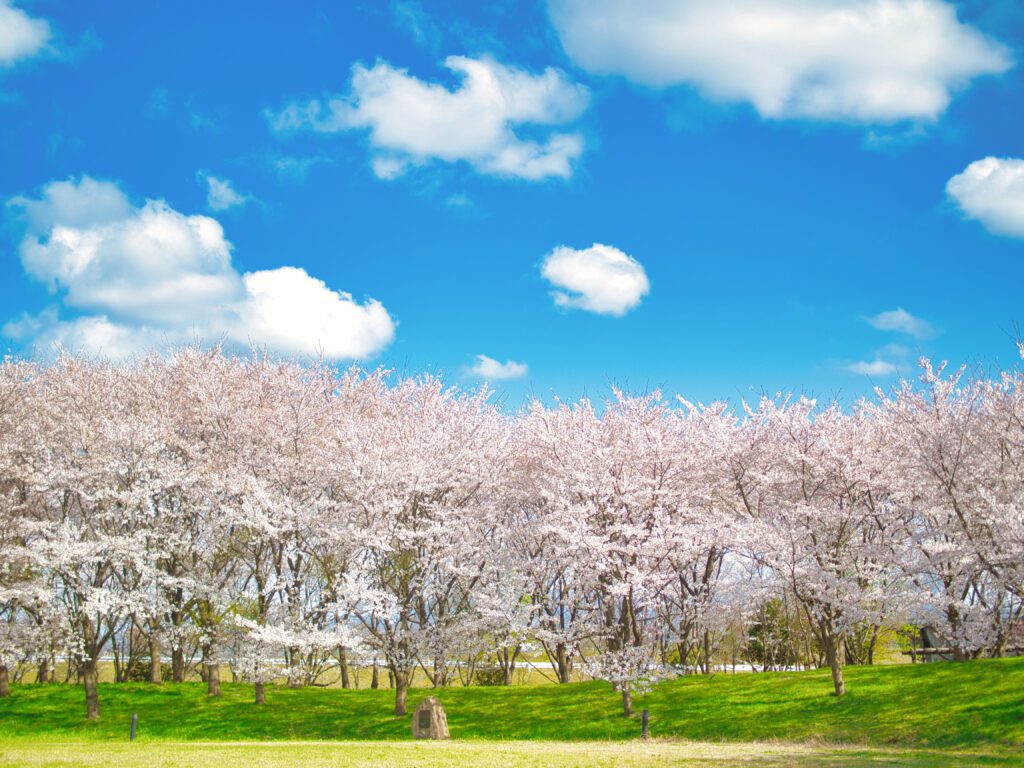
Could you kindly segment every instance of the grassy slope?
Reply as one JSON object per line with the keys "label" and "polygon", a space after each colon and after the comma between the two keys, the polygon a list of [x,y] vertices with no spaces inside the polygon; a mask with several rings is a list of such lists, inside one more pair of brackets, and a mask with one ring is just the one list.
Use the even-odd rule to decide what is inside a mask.
{"label": "grassy slope", "polygon": [[[762,675],[717,675],[710,679],[692,677],[662,684],[636,707],[649,707],[654,735],[704,741],[817,740],[862,744],[949,747],[984,745],[1024,745],[1024,658],[973,662],[848,669],[848,694],[840,702],[831,697],[828,671]],[[266,707],[252,705],[252,686],[225,684],[222,699],[208,700],[200,683],[156,687],[145,684],[101,685],[102,719],[97,723],[85,722],[83,690],[73,685],[15,686],[12,697],[0,700],[0,740],[125,740],[132,711],[139,712],[139,740],[255,740],[389,740],[410,738],[410,719],[392,717],[393,692],[269,688]],[[640,722],[622,718],[618,698],[605,683],[584,683],[565,686],[529,686],[506,688],[453,688],[441,691],[413,690],[410,710],[425,696],[437,692],[446,707],[453,738],[574,741],[636,738]]]}

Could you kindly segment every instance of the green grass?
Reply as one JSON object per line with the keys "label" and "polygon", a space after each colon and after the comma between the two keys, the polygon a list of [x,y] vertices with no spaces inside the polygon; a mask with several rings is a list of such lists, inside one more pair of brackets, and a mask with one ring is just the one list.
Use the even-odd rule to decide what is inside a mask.
{"label": "green grass", "polygon": [[[840,701],[832,697],[828,671],[686,678],[664,683],[635,705],[651,709],[651,730],[655,737],[715,742],[787,742],[968,749],[980,746],[1014,750],[1024,745],[1024,662],[1024,658],[938,664],[847,669],[848,694]],[[222,698],[209,700],[201,684],[101,684],[102,717],[97,723],[85,721],[83,689],[59,684],[14,686],[12,697],[0,700],[0,744],[10,747],[18,741],[126,741],[132,712],[139,713],[139,743],[158,741],[366,741],[410,739],[410,717],[393,717],[393,691],[268,688],[266,706],[253,705],[251,685],[225,684]],[[561,685],[486,688],[414,689],[410,695],[410,713],[423,696],[438,694],[446,708],[452,736],[456,740],[617,741],[637,738],[640,718],[622,718],[619,699],[605,683],[592,682]]]}

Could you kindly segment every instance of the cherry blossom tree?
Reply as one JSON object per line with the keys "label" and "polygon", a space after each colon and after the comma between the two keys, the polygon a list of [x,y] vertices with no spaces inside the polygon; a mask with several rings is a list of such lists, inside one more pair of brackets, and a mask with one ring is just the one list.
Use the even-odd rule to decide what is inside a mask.
{"label": "cherry blossom tree", "polygon": [[472,683],[482,660],[494,659],[506,685],[526,652],[543,649],[560,684],[581,672],[611,682],[628,716],[634,695],[679,669],[711,671],[724,635],[777,608],[801,625],[802,656],[829,663],[836,695],[844,694],[843,664],[870,662],[883,629],[911,620],[937,630],[959,658],[1002,654],[1024,610],[1024,376],[1019,366],[991,376],[922,363],[920,378],[846,407],[782,395],[735,408],[614,392],[606,403],[531,404],[512,417],[490,402],[490,392],[449,389],[434,377],[400,378],[383,371],[337,370],[321,362],[231,357],[216,349],[185,348],[120,364],[66,355],[45,364],[9,359],[0,364],[0,696],[34,664],[45,682],[58,656],[67,657],[85,686],[87,717],[99,717],[98,660],[113,650],[121,681],[149,662],[148,679],[161,682],[163,650],[170,649],[172,681],[182,682],[197,653],[209,696],[219,695],[221,658],[266,701],[266,684],[282,677],[291,685],[321,684],[334,669],[347,686],[351,659],[385,659],[395,684],[395,712],[403,715],[415,669],[437,687]]}
{"label": "cherry blossom tree", "polygon": [[427,378],[402,380],[389,389],[380,377],[367,390],[370,401],[347,426],[352,430],[346,437],[336,464],[341,475],[336,485],[347,489],[346,505],[355,524],[353,532],[359,554],[357,574],[350,581],[350,609],[370,645],[386,659],[395,680],[397,714],[404,714],[413,671],[418,664],[436,686],[448,683],[448,655],[460,631],[460,622],[471,608],[475,589],[488,569],[489,552],[480,532],[490,514],[491,488],[499,474],[506,429],[505,419],[487,401],[487,391],[467,396],[443,388],[439,380]]}

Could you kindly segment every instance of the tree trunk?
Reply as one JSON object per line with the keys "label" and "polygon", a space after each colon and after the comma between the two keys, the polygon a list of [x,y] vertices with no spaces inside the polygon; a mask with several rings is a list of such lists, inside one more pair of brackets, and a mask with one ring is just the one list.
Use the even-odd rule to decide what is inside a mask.
{"label": "tree trunk", "polygon": [[121,657],[117,645],[117,641],[115,637],[113,644],[114,683],[118,683],[122,682],[122,670]]}
{"label": "tree trunk", "polygon": [[1005,632],[1000,632],[998,635],[991,652],[992,658],[1003,658],[1005,655],[1005,648],[1008,638]]}
{"label": "tree trunk", "polygon": [[628,717],[633,715],[633,702],[629,684],[625,683],[622,687],[621,691],[624,714],[624,716]]}
{"label": "tree trunk", "polygon": [[404,716],[407,712],[407,704],[408,690],[410,685],[412,674],[412,670],[403,670],[393,669],[395,684],[396,699],[395,710],[395,716]]}
{"label": "tree trunk", "polygon": [[379,672],[377,662],[374,658],[372,669],[371,683],[370,685],[371,689],[375,690],[379,688]]}
{"label": "tree trunk", "polygon": [[265,684],[261,681],[255,683],[255,704],[259,705],[265,703]]}
{"label": "tree trunk", "polygon": [[3,664],[0,664],[0,697],[9,697],[11,694],[10,688],[9,671],[7,666]]}
{"label": "tree trunk", "polygon": [[341,648],[338,653],[341,678],[341,684],[343,689],[351,689],[351,683],[347,661],[347,654],[344,648]]}
{"label": "tree trunk", "polygon": [[570,683],[571,679],[571,661],[564,643],[558,643],[556,646],[556,653],[555,657],[557,677],[560,684]]}
{"label": "tree trunk", "polygon": [[98,692],[98,675],[95,661],[91,659],[85,659],[80,666],[80,672],[84,684],[86,700],[87,715],[87,719],[92,720],[99,719],[100,711]]}
{"label": "tree trunk", "polygon": [[294,647],[289,649],[288,658],[287,687],[294,689],[302,688],[303,684],[301,670],[299,662],[300,658],[300,650]]}
{"label": "tree trunk", "polygon": [[47,683],[50,677],[49,666],[49,658],[44,658],[39,662],[36,682],[43,684]]}
{"label": "tree trunk", "polygon": [[825,646],[826,656],[831,672],[836,697],[842,697],[846,693],[842,664],[843,666],[842,653],[843,643],[841,638],[838,638],[831,634],[825,634]]}
{"label": "tree trunk", "polygon": [[[958,629],[962,624],[962,619],[960,612],[956,606],[951,604],[947,609],[947,619],[951,628],[950,637],[955,637],[959,635]],[[964,661],[968,658],[966,650],[960,643],[953,647],[955,661]]]}
{"label": "tree trunk", "polygon": [[204,648],[203,659],[205,674],[207,685],[207,692],[209,697],[219,697],[221,694],[219,660],[213,647],[209,646]]}
{"label": "tree trunk", "polygon": [[172,681],[175,683],[183,683],[185,676],[185,667],[184,652],[182,648],[178,647],[172,649]]}
{"label": "tree trunk", "polygon": [[219,663],[215,659],[213,662],[206,665],[207,687],[208,696],[213,697],[219,697],[221,694]]}
{"label": "tree trunk", "polygon": [[507,647],[499,649],[497,656],[501,668],[503,673],[503,685],[508,686],[512,684],[516,665],[516,660],[520,651],[521,646],[517,644],[515,648],[510,651]]}
{"label": "tree trunk", "polygon": [[159,639],[155,633],[149,638],[149,652],[150,656],[149,669],[149,683],[162,684],[161,651]]}

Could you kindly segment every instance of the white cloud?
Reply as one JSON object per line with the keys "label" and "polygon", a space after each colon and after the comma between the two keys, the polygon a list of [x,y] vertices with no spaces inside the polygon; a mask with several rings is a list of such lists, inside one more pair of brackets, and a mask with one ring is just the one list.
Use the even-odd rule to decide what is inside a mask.
{"label": "white cloud", "polygon": [[853,373],[862,375],[879,377],[892,375],[897,372],[897,366],[891,362],[876,358],[875,360],[869,362],[865,361],[857,362],[851,364],[847,366],[847,370]]}
{"label": "white cloud", "polygon": [[559,289],[552,294],[557,305],[572,309],[580,309],[596,313],[620,316],[637,306],[649,290],[649,282],[644,269],[640,263],[617,248],[595,243],[591,248],[579,250],[564,246],[556,247],[545,259],[542,266],[542,276]]}
{"label": "white cloud", "polygon": [[120,324],[110,321],[105,315],[85,316],[69,321],[61,321],[56,310],[51,308],[35,316],[24,315],[18,320],[11,320],[2,327],[2,334],[16,341],[31,343],[38,349],[47,350],[59,348],[100,355],[115,360],[145,353],[153,349],[187,340],[181,335],[170,335],[157,329],[146,326]]}
{"label": "white cloud", "polygon": [[885,311],[866,319],[869,324],[878,330],[900,332],[920,339],[932,337],[936,334],[936,329],[928,322],[911,314],[902,308],[898,308],[894,310]]}
{"label": "white cloud", "polygon": [[476,362],[470,370],[473,375],[490,380],[504,380],[520,378],[526,375],[528,371],[527,364],[509,360],[504,363],[484,355],[476,355]]}
{"label": "white cloud", "polygon": [[214,211],[222,211],[245,204],[250,201],[251,196],[241,194],[236,191],[229,180],[216,177],[201,170],[197,175],[198,179],[207,185],[207,206]]}
{"label": "white cloud", "polygon": [[64,307],[86,314],[71,320],[60,320],[55,309],[7,323],[4,334],[45,348],[53,343],[114,357],[195,338],[264,347],[285,354],[321,354],[330,359],[370,357],[393,339],[394,325],[383,305],[371,299],[360,305],[347,293],[335,292],[300,268],[289,267],[239,274],[232,264],[232,248],[218,222],[208,216],[180,214],[163,201],[150,200],[137,208],[115,184],[83,177],[80,181],[59,181],[45,186],[39,198],[14,198],[9,205],[22,211],[27,231],[19,249],[25,270],[60,296]]}
{"label": "white cloud", "polygon": [[972,163],[962,172],[949,180],[946,187],[947,194],[952,198],[967,217],[979,220],[990,232],[1015,237],[1024,237],[1024,159],[987,157]]}
{"label": "white cloud", "polygon": [[567,53],[578,65],[593,73],[622,75],[641,84],[661,88],[685,83],[697,88],[705,97],[718,102],[750,102],[762,116],[775,119],[803,118],[864,123],[891,123],[904,120],[933,121],[945,111],[954,93],[979,76],[1003,73],[1013,65],[1009,49],[958,20],[955,6],[943,0],[635,0],[549,0],[549,12]]}
{"label": "white cloud", "polygon": [[309,276],[302,268],[282,267],[249,273],[243,276],[247,297],[237,308],[241,323],[238,333],[244,331],[255,343],[276,349],[314,353],[322,352],[329,359],[370,357],[391,342],[394,332],[394,325],[387,311],[380,302],[371,299],[361,305],[354,301],[350,294],[333,291],[322,281]]}
{"label": "white cloud", "polygon": [[[570,123],[580,116],[590,100],[586,87],[572,82],[561,72],[550,67],[538,75],[491,60],[452,56],[443,63],[461,79],[455,91],[437,83],[423,81],[380,60],[371,69],[357,63],[353,68],[350,95],[303,103],[293,102],[278,114],[267,113],[271,128],[278,132],[306,130],[328,133],[362,129],[368,131],[374,172],[382,179],[394,179],[411,167],[437,160],[450,163],[465,161],[481,173],[532,180],[570,176],[584,146],[581,134],[558,132],[553,127]],[[524,138],[516,133],[521,126],[530,126],[531,134],[542,133],[538,139]]]}
{"label": "white cloud", "polygon": [[46,20],[31,17],[22,10],[14,7],[9,0],[0,0],[0,66],[9,67],[20,61],[31,57],[39,53],[51,38],[50,27]]}

